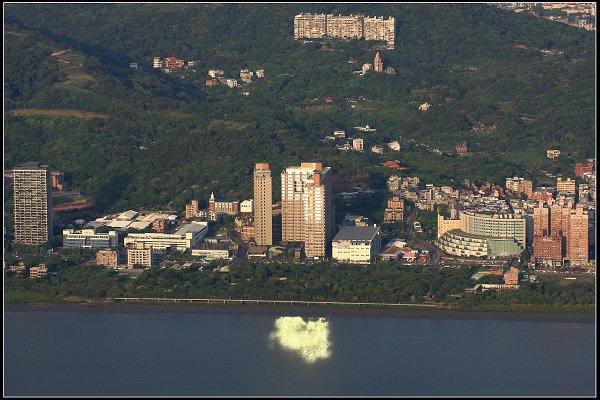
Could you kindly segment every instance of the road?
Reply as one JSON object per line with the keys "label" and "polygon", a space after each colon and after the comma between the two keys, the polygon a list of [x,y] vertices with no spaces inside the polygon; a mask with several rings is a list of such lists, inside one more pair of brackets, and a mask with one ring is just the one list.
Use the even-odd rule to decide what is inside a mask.
{"label": "road", "polygon": [[419,249],[423,249],[428,250],[430,255],[430,259],[427,265],[438,265],[440,261],[439,253],[437,249],[433,244],[428,241],[420,239],[416,237],[413,231],[414,227],[414,223],[418,216],[418,209],[413,202],[410,202],[412,210],[410,214],[406,217],[405,222],[405,226],[404,232],[407,236]]}

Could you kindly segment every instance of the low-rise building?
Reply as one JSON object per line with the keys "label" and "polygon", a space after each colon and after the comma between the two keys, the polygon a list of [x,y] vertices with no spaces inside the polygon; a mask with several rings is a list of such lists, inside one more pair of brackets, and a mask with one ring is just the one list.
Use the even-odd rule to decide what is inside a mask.
{"label": "low-rise building", "polygon": [[388,143],[388,147],[392,150],[396,151],[400,151],[401,150],[401,146],[399,142],[398,141],[394,141],[390,143]]}
{"label": "low-rise building", "polygon": [[254,200],[252,199],[247,199],[249,200],[245,200],[240,203],[240,213],[245,214],[251,214],[253,213],[254,205]]}
{"label": "low-rise building", "polygon": [[401,222],[403,221],[404,205],[404,200],[398,196],[395,196],[388,200],[387,207],[384,212],[384,222],[388,223]]}
{"label": "low-rise building", "polygon": [[240,72],[240,78],[243,82],[247,83],[251,83],[252,77],[254,76],[254,72],[250,71],[246,69],[241,69]]}
{"label": "low-rise building", "polygon": [[219,83],[225,84],[226,85],[231,88],[238,87],[239,85],[238,81],[236,79],[226,78],[218,78]]}
{"label": "low-rise building", "polygon": [[430,107],[431,105],[428,103],[424,103],[420,105],[419,106],[419,110],[423,111],[427,111]]}
{"label": "low-rise building", "polygon": [[561,150],[553,149],[549,149],[551,150],[547,150],[547,158],[551,159],[555,159],[559,157],[561,152],[559,151]]}
{"label": "low-rise building", "polygon": [[379,252],[381,248],[381,240],[379,227],[373,227],[343,226],[333,239],[332,244],[332,257],[339,261],[361,264],[370,264],[371,258]]}
{"label": "low-rise building", "polygon": [[586,173],[593,173],[594,171],[594,162],[592,161],[593,162],[583,163],[577,163],[575,166],[575,174],[577,177],[581,177]]}
{"label": "low-rise building", "polygon": [[199,203],[198,200],[192,200],[191,203],[186,205],[185,208],[185,218],[188,219],[193,218],[198,216],[199,207]]}
{"label": "low-rise building", "polygon": [[44,264],[40,264],[40,265],[36,267],[37,266],[30,267],[29,272],[29,277],[32,278],[36,278],[43,277],[47,276],[47,268]]}
{"label": "low-rise building", "polygon": [[154,263],[154,258],[153,249],[150,247],[146,248],[143,243],[137,243],[127,248],[127,264],[128,268],[134,268],[135,266],[152,267]]}
{"label": "low-rise building", "polygon": [[239,212],[239,201],[235,200],[225,200],[215,199],[214,193],[212,193],[208,203],[208,212],[224,213],[230,215],[237,215]]}
{"label": "low-rise building", "polygon": [[113,268],[117,268],[119,264],[119,255],[118,251],[112,250],[99,250],[96,254],[96,264],[100,266],[110,267]]}
{"label": "low-rise building", "polygon": [[176,232],[171,234],[161,233],[130,233],[124,240],[125,246],[130,246],[136,243],[140,243],[145,247],[151,247],[157,250],[176,249],[174,250],[184,251],[197,245],[208,232],[208,224],[204,222],[193,221],[193,222],[181,226]]}
{"label": "low-rise building", "polygon": [[360,152],[364,151],[364,143],[363,139],[359,138],[356,138],[352,140],[352,146],[355,151],[359,151]]}
{"label": "low-rise building", "polygon": [[191,256],[198,256],[203,257],[206,259],[230,259],[231,257],[230,245],[226,242],[214,243],[203,242],[191,250]]}
{"label": "low-rise building", "polygon": [[158,233],[161,233],[165,231],[165,229],[167,221],[165,218],[159,218],[152,222],[152,230]]}
{"label": "low-rise building", "polygon": [[10,272],[23,274],[25,271],[25,263],[21,261],[16,265],[13,265],[8,267],[8,271]]}
{"label": "low-rise building", "polygon": [[575,180],[568,178],[564,181],[561,177],[557,177],[557,191],[559,194],[563,193],[567,193],[576,194],[576,184]]}
{"label": "low-rise building", "polygon": [[63,230],[63,247],[68,248],[108,248],[117,246],[118,242],[118,233],[115,231],[111,231],[107,233],[96,233],[96,229],[92,228],[93,229],[83,229],[79,231],[72,229],[67,229]]}
{"label": "low-rise building", "polygon": [[383,154],[383,148],[380,146],[372,146],[371,149],[372,152],[378,154]]}
{"label": "low-rise building", "polygon": [[517,268],[512,267],[505,273],[504,274],[504,283],[507,285],[518,285],[519,283],[519,269]]}
{"label": "low-rise building", "polygon": [[212,78],[218,78],[223,76],[224,75],[224,71],[223,70],[211,69],[209,70],[208,71],[208,75]]}
{"label": "low-rise building", "polygon": [[457,155],[464,155],[468,154],[468,147],[466,142],[463,142],[459,144],[455,147]]}
{"label": "low-rise building", "polygon": [[461,219],[447,219],[439,213],[437,219],[438,226],[437,229],[437,237],[439,238],[443,236],[446,232],[457,229],[460,229],[461,225]]}

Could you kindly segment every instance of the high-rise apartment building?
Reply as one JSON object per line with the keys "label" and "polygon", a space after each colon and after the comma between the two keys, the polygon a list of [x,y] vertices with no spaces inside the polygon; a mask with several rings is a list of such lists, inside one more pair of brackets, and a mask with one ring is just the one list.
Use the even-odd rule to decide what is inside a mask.
{"label": "high-rise apartment building", "polygon": [[578,206],[575,209],[571,209],[569,215],[569,235],[567,241],[567,257],[572,265],[585,263],[589,262],[588,253],[589,238],[588,223],[589,218],[588,211],[581,206]]}
{"label": "high-rise apartment building", "polygon": [[352,15],[348,16],[328,14],[308,14],[302,13],[294,16],[294,39],[309,38],[350,38],[383,41],[387,43],[388,48],[394,49],[395,39],[395,20],[392,16],[385,20],[383,17],[372,17],[361,15]]}
{"label": "high-rise apartment building", "polygon": [[294,17],[294,39],[309,38],[322,38],[326,36],[326,14],[309,14],[302,13]]}
{"label": "high-rise apartment building", "polygon": [[272,215],[272,178],[268,163],[256,163],[255,167],[254,176],[254,236],[257,245],[273,245]]}
{"label": "high-rise apartment building", "polygon": [[391,17],[384,19],[383,16],[379,17],[372,17],[366,16],[363,21],[363,31],[365,40],[375,40],[386,41],[390,48],[394,48],[395,42],[395,18]]}
{"label": "high-rise apartment building", "polygon": [[379,73],[383,72],[383,64],[379,52],[377,52],[375,57],[373,67],[375,72]]}
{"label": "high-rise apartment building", "polygon": [[15,242],[25,244],[37,245],[42,244],[50,239],[52,235],[51,185],[49,166],[41,164],[37,162],[29,162],[17,167],[13,170],[14,188],[14,218]]}
{"label": "high-rise apartment building", "polygon": [[589,229],[588,225],[589,219],[588,211],[582,206],[573,207],[573,203],[561,201],[555,203],[551,200],[547,203],[541,202],[534,209],[534,257],[535,261],[556,266],[561,266],[563,259],[569,260],[572,265],[588,263]]}
{"label": "high-rise apartment building", "polygon": [[322,167],[322,163],[301,163],[300,166],[288,167],[282,174],[282,240],[292,242],[304,242],[306,257],[325,257],[331,240],[334,226],[334,218],[332,201],[331,176],[331,167]]}
{"label": "high-rise apartment building", "polygon": [[326,20],[326,29],[327,37],[342,38],[358,39],[363,37],[363,16],[353,15],[347,16],[328,14]]}

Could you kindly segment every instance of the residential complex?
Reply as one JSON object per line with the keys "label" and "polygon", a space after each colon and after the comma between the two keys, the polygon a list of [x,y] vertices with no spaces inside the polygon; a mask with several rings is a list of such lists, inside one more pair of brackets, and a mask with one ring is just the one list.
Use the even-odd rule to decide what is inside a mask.
{"label": "residential complex", "polygon": [[254,237],[257,245],[273,245],[272,216],[272,178],[268,163],[256,163],[254,174]]}
{"label": "residential complex", "polygon": [[387,43],[388,48],[393,49],[395,42],[395,21],[394,17],[374,17],[359,15],[354,15],[346,16],[330,14],[318,14],[302,13],[294,16],[294,39],[311,38],[328,38],[359,39],[383,41]]}
{"label": "residential complex", "polygon": [[16,167],[13,171],[14,203],[14,220],[15,242],[23,244],[39,245],[51,239],[53,228],[52,221],[51,198],[52,190],[49,166],[41,164],[37,162],[29,162]]}
{"label": "residential complex", "polygon": [[322,167],[322,163],[301,163],[300,166],[289,167],[281,173],[282,201],[282,240],[288,242],[304,242],[305,248],[305,254],[309,257],[325,257],[332,235],[334,227],[334,219],[331,188],[331,167]]}

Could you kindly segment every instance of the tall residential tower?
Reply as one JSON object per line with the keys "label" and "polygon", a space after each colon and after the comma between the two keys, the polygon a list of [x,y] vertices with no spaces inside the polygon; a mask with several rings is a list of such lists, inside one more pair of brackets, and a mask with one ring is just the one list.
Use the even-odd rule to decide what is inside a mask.
{"label": "tall residential tower", "polygon": [[40,245],[52,238],[51,182],[49,166],[41,164],[37,162],[29,162],[14,168],[14,216],[15,242],[25,244]]}
{"label": "tall residential tower", "polygon": [[257,245],[273,245],[272,217],[272,178],[268,163],[256,163],[254,174],[254,214],[255,240]]}
{"label": "tall residential tower", "polygon": [[331,173],[331,167],[323,167],[321,163],[301,163],[300,166],[288,167],[282,174],[282,241],[305,242],[305,252],[308,257],[326,257],[331,241],[334,227],[334,218],[332,202]]}

